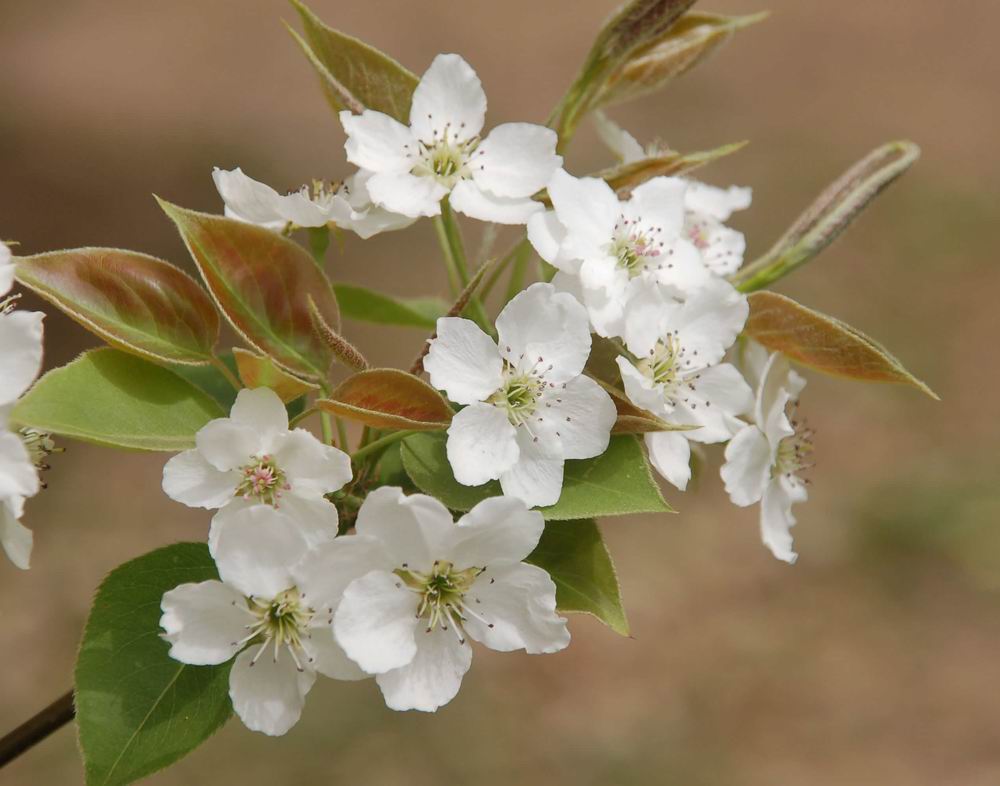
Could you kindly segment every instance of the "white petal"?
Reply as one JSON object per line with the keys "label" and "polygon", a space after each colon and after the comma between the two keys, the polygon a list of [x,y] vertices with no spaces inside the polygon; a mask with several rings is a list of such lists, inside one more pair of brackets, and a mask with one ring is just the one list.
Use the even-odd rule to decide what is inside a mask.
{"label": "white petal", "polygon": [[348,657],[335,639],[331,624],[311,627],[309,638],[303,642],[303,646],[311,659],[310,664],[315,670],[328,677],[339,680],[354,681],[365,679],[370,676]]}
{"label": "white petal", "polygon": [[384,571],[374,571],[348,585],[334,617],[334,631],[337,642],[349,657],[368,673],[378,674],[407,665],[416,656],[417,646],[414,639],[417,626],[422,623],[417,618],[418,596],[404,586],[396,575]]}
{"label": "white petal", "polygon": [[579,376],[560,387],[547,390],[540,401],[540,411],[553,425],[562,445],[562,451],[564,459],[584,459],[600,455],[608,448],[610,431],[617,419],[617,410],[613,401],[606,391],[594,380],[585,376]]}
{"label": "white petal", "polygon": [[494,128],[478,148],[473,159],[473,178],[478,186],[488,192],[503,197],[529,197],[544,188],[562,163],[562,157],[556,154],[557,135],[553,130],[531,123],[505,123]]}
{"label": "white petal", "polygon": [[214,665],[223,663],[233,657],[242,646],[241,642],[247,634],[246,626],[251,618],[246,612],[246,598],[234,589],[219,581],[210,580],[199,583],[185,583],[165,593],[161,602],[162,615],[159,626],[166,632],[164,637],[171,645],[169,653],[173,659],[192,665]]}
{"label": "white petal", "polygon": [[698,238],[696,243],[700,250],[705,264],[716,276],[728,276],[735,272],[742,266],[746,243],[744,235],[711,219],[704,219],[699,223],[692,219],[692,214],[688,214],[686,225],[686,231],[689,237]]}
{"label": "white petal", "polygon": [[653,382],[650,378],[638,371],[630,361],[623,357],[617,357],[616,361],[620,370],[626,395],[629,400],[637,406],[661,417],[665,417],[669,415],[664,403],[664,397],[661,387]]}
{"label": "white petal", "polygon": [[463,58],[455,54],[438,54],[422,77],[413,94],[410,115],[411,128],[415,136],[426,143],[431,144],[444,136],[446,127],[449,140],[464,141],[478,135],[484,124],[487,101],[480,81],[475,72]]}
{"label": "white petal", "polygon": [[271,443],[271,453],[277,466],[284,472],[293,493],[300,496],[319,497],[340,489],[353,478],[349,456],[341,450],[324,444],[308,431],[298,428],[278,435]]}
{"label": "white petal", "polygon": [[410,129],[389,116],[369,109],[357,116],[345,110],[339,116],[347,137],[345,148],[348,160],[359,167],[377,173],[406,173],[413,167],[413,158],[416,154],[416,142]]}
{"label": "white petal", "polygon": [[450,203],[456,211],[476,220],[508,225],[523,225],[535,214],[544,211],[544,205],[527,197],[516,197],[498,196],[482,188],[471,180],[460,180],[451,191]]}
{"label": "white petal", "polygon": [[584,260],[579,271],[584,303],[595,333],[605,337],[619,336],[623,334],[625,310],[634,287],[630,282],[628,274],[625,270],[619,267],[613,258],[606,256]]}
{"label": "white petal", "polygon": [[471,665],[472,651],[469,643],[461,644],[451,630],[436,628],[428,634],[422,628],[416,633],[417,651],[409,665],[377,675],[376,680],[390,709],[432,712],[452,700],[460,688],[462,679]]}
{"label": "white petal", "polygon": [[[0,501],[0,544],[11,561],[18,569],[27,570],[30,566],[30,559],[33,546],[33,533],[18,520],[16,513],[9,505],[9,501]],[[20,507],[21,499],[17,497],[18,507]]]}
{"label": "white petal", "polygon": [[561,453],[561,446],[552,428],[536,423],[532,425],[533,436],[524,425],[516,431],[520,453],[517,463],[499,477],[504,494],[521,499],[530,507],[551,505],[558,501],[562,488],[564,469],[564,460]]}
{"label": "white petal", "polygon": [[580,260],[562,255],[562,247],[567,235],[566,230],[553,210],[537,212],[531,216],[527,223],[527,234],[529,241],[541,258],[558,268],[570,273],[576,273],[580,265]]}
{"label": "white petal", "polygon": [[301,715],[305,698],[315,681],[316,675],[312,670],[299,672],[288,652],[283,652],[276,661],[270,651],[262,654],[255,664],[251,664],[260,647],[250,647],[238,656],[230,672],[229,691],[234,710],[247,728],[273,736],[283,735],[296,724]]}
{"label": "white petal", "polygon": [[212,176],[216,187],[225,204],[227,216],[238,220],[263,226],[274,229],[282,229],[286,222],[279,212],[278,206],[282,196],[271,187],[248,176],[238,167],[228,171],[215,166]]}
{"label": "white petal", "polygon": [[754,405],[753,392],[733,365],[724,363],[701,370],[689,383],[684,402],[678,403],[676,420],[680,423],[700,426],[695,430],[686,433],[688,438],[703,443],[714,443],[728,440],[745,425],[735,415],[751,412]]}
{"label": "white petal", "polygon": [[221,471],[209,464],[199,450],[188,450],[174,456],[164,465],[162,484],[163,491],[172,499],[188,506],[210,509],[220,508],[233,499],[237,487],[240,481],[240,475],[237,470]]}
{"label": "white petal", "polygon": [[217,514],[217,539],[213,555],[222,581],[248,596],[271,598],[294,585],[291,569],[307,553],[307,545],[292,520],[287,516],[266,505],[253,505],[240,509],[228,516],[223,513]]}
{"label": "white petal", "polygon": [[548,192],[559,220],[566,227],[567,235],[564,245],[567,255],[580,259],[584,259],[601,254],[612,240],[615,225],[620,215],[620,206],[616,195],[606,182],[598,178],[574,178],[563,170],[556,170],[548,185]]}
{"label": "white petal", "polygon": [[720,471],[726,490],[734,504],[741,506],[747,506],[759,501],[770,478],[771,468],[771,453],[766,436],[755,426],[746,426],[732,438],[725,448],[725,462]]}
{"label": "white petal", "polygon": [[732,346],[743,327],[750,311],[747,298],[724,280],[715,278],[688,298],[685,303],[674,311],[668,326],[677,331],[678,339],[689,357],[696,355],[698,362],[703,365],[711,365],[719,362],[728,348]]}
{"label": "white petal", "polygon": [[195,437],[197,450],[208,463],[218,471],[228,473],[246,465],[256,456],[262,452],[263,446],[262,435],[251,426],[236,422],[229,418],[220,418],[211,421],[198,431]]}
{"label": "white petal", "polygon": [[496,343],[471,320],[459,318],[446,317],[438,319],[436,335],[431,341],[429,350],[424,360],[424,367],[433,386],[445,392],[450,400],[459,404],[471,404],[485,399],[502,386],[502,360]]}
{"label": "white petal", "polygon": [[536,548],[544,528],[544,521],[541,513],[529,510],[521,500],[509,497],[492,497],[479,503],[458,520],[459,539],[450,552],[450,559],[457,568],[492,566],[508,562],[521,562]]}
{"label": "white petal", "polygon": [[259,435],[262,443],[266,444],[278,435],[288,430],[288,418],[287,411],[282,401],[272,389],[265,387],[240,390],[230,414],[231,421],[253,428]]}
{"label": "white petal", "polygon": [[661,250],[656,265],[648,267],[645,275],[670,290],[674,294],[689,295],[697,292],[715,279],[704,262],[698,249],[691,241],[678,237],[665,239],[664,246]]}
{"label": "white petal", "polygon": [[634,136],[612,121],[601,111],[596,111],[593,115],[595,127],[601,140],[619,159],[623,163],[631,163],[647,157],[646,152]]}
{"label": "white petal", "polygon": [[793,541],[790,531],[797,521],[791,511],[791,507],[794,502],[805,501],[805,489],[799,478],[782,476],[770,482],[762,495],[760,521],[762,540],[776,558],[791,563],[796,562],[797,556],[793,549]]}
{"label": "white petal", "polygon": [[496,321],[500,352],[511,364],[523,370],[535,368],[542,373],[547,382],[559,384],[578,376],[582,371],[590,352],[591,338],[587,312],[575,298],[564,292],[557,292],[552,284],[535,283],[517,295],[504,307]]}
{"label": "white petal", "polygon": [[6,295],[13,285],[14,279],[14,266],[12,260],[12,255],[8,246],[0,241],[0,296]]}
{"label": "white petal", "polygon": [[676,301],[667,298],[662,288],[637,278],[630,287],[627,312],[624,322],[624,337],[627,348],[637,357],[644,357],[652,353],[657,343],[673,330],[668,323],[669,316],[676,313],[678,306]]}
{"label": "white petal", "polygon": [[570,636],[565,620],[556,613],[556,587],[547,572],[535,566],[522,563],[512,563],[490,568],[479,576],[466,598],[476,613],[492,625],[484,624],[470,615],[465,627],[470,636],[494,650],[505,651],[523,649],[530,654],[552,653],[563,649],[569,644]]}
{"label": "white petal", "polygon": [[6,314],[0,313],[0,361],[2,365],[0,376],[0,406],[13,403],[25,392],[37,376],[41,368],[43,347],[42,343],[44,314],[40,312],[14,311]]}
{"label": "white petal", "polygon": [[31,497],[39,491],[40,485],[37,471],[24,444],[18,435],[10,432],[0,431],[0,500],[16,496]]}
{"label": "white petal", "polygon": [[377,538],[394,567],[401,567],[405,562],[410,569],[425,572],[429,570],[437,558],[448,549],[458,535],[452,515],[438,500],[423,494],[404,495],[401,489],[387,486],[376,489],[368,495],[359,510],[356,525],[357,533]]}
{"label": "white petal", "polygon": [[688,210],[698,213],[703,213],[719,221],[726,221],[734,211],[743,210],[750,206],[752,199],[752,190],[748,187],[730,186],[727,190],[705,184],[697,181],[688,181],[688,188],[685,194],[685,203]]}
{"label": "white petal", "polygon": [[349,220],[342,224],[365,240],[384,231],[391,231],[404,228],[412,224],[417,219],[389,211],[374,205],[371,200],[367,186],[368,180],[372,177],[372,173],[365,170],[360,170],[346,179],[339,193],[347,199],[351,212]]}
{"label": "white petal", "polygon": [[312,199],[307,186],[303,186],[300,190],[292,192],[281,197],[277,206],[279,213],[284,220],[300,227],[322,227],[335,220],[338,225],[343,225],[350,214],[351,210],[345,199],[335,195],[329,196],[318,202]]}
{"label": "white petal", "polygon": [[691,476],[690,459],[690,445],[688,439],[683,432],[655,432],[645,434],[644,439],[648,452],[650,461],[659,474],[678,489],[684,491]]}
{"label": "white petal", "polygon": [[374,174],[368,184],[369,193],[374,203],[392,212],[413,218],[423,216],[432,217],[440,214],[440,201],[448,192],[448,188],[431,177],[420,177],[404,172],[398,172]]}
{"label": "white petal", "polygon": [[476,486],[497,478],[517,461],[519,452],[516,442],[515,428],[509,421],[505,411],[490,404],[475,403],[457,413],[448,429],[447,456],[456,480],[465,485]]}
{"label": "white petal", "polygon": [[681,178],[660,176],[652,178],[633,189],[631,198],[627,204],[627,209],[630,219],[645,225],[658,227],[667,235],[676,235],[681,232],[684,222],[684,195],[687,188],[687,182]]}
{"label": "white petal", "polygon": [[318,546],[304,557],[292,570],[296,585],[308,600],[309,605],[317,610],[317,615],[332,624],[332,617],[341,599],[345,588],[353,581],[374,570],[390,570],[395,567],[376,538],[363,535],[340,536],[333,541]]}
{"label": "white petal", "polygon": [[329,542],[338,536],[339,520],[337,508],[333,503],[322,497],[302,497],[294,493],[288,493],[279,499],[277,507],[297,531],[310,549]]}

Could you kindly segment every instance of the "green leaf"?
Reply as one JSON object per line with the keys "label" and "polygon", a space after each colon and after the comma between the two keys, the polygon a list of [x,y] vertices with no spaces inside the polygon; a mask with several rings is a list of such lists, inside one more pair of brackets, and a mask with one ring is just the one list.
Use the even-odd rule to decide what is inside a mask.
{"label": "green leaf", "polygon": [[547,522],[540,543],[526,561],[547,571],[556,585],[557,609],[562,612],[590,613],[620,635],[629,636],[629,629],[615,569],[596,522],[589,520]]}
{"label": "green leaf", "polygon": [[157,550],[119,566],[107,576],[98,591],[84,633],[75,669],[75,700],[80,741],[88,786],[115,786],[129,784],[180,759],[218,730],[232,714],[228,690],[229,663],[217,666],[190,666],[171,659],[159,625],[162,595],[180,584],[219,579],[206,544],[180,543]]}
{"label": "green leaf", "polygon": [[[215,366],[203,366],[175,365],[168,368],[173,372],[206,393],[221,405],[224,411],[228,412],[234,404],[238,391],[234,389],[233,385],[221,371]],[[226,365],[233,374],[238,376],[238,367],[233,351],[227,351],[218,354],[218,358]]]}
{"label": "green leaf", "polygon": [[232,325],[249,344],[291,372],[314,380],[324,378],[333,358],[331,350],[313,328],[308,304],[311,297],[327,324],[339,326],[337,301],[329,282],[309,253],[296,243],[270,230],[239,221],[189,210],[159,200],[161,207],[175,223],[214,299]]}
{"label": "green leaf", "polygon": [[288,28],[319,75],[321,85],[330,105],[337,111],[347,109],[357,114],[367,108],[385,113],[408,125],[411,99],[419,78],[392,58],[358,39],[328,27],[306,6],[298,0],[291,0],[304,25],[305,41],[290,27]]}
{"label": "green leaf", "polygon": [[785,296],[772,292],[756,292],[749,296],[750,314],[743,331],[770,350],[783,353],[794,360],[816,370],[833,375],[863,381],[907,384],[934,398],[938,398],[928,386],[908,372],[899,360],[874,340],[852,327],[834,318],[808,308]]}
{"label": "green leaf", "polygon": [[316,406],[337,416],[355,420],[376,429],[417,430],[442,430],[448,428],[454,413],[447,401],[437,390],[416,376],[397,369],[386,368],[362,371],[348,378],[331,391],[328,397],[317,401]]}
{"label": "green leaf", "polygon": [[194,446],[194,434],[209,421],[225,414],[215,400],[173,372],[128,353],[108,348],[88,351],[65,366],[54,369],[43,376],[14,407],[10,417],[19,424],[47,432],[107,446],[159,451],[180,451]]}
{"label": "green leaf", "polygon": [[204,364],[211,362],[212,349],[219,335],[219,317],[211,299],[193,279],[171,264],[144,254],[115,249],[85,248],[47,253],[16,259],[17,280],[57,307],[84,327],[114,346],[151,358],[177,363]]}
{"label": "green leaf", "polygon": [[360,286],[338,283],[333,286],[344,317],[349,319],[380,324],[419,328],[430,331],[436,328],[436,320],[447,312],[448,306],[443,300],[436,298],[406,299],[392,297]]}
{"label": "green leaf", "polygon": [[[555,505],[539,509],[547,520],[578,519],[639,513],[673,512],[662,496],[638,441],[630,435],[618,435],[611,438],[607,452],[594,459],[566,461],[562,495]],[[474,487],[462,485],[454,478],[446,454],[446,434],[428,432],[410,436],[404,440],[401,452],[405,469],[414,484],[424,492],[436,497],[453,510],[466,511],[482,500],[503,493],[497,481]]]}

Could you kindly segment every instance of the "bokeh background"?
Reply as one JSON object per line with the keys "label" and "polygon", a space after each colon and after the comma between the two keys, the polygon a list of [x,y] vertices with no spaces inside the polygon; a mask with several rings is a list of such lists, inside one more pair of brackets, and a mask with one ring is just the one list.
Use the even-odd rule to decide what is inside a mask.
{"label": "bokeh background", "polygon": [[[434,716],[387,711],[373,684],[318,683],[297,729],[279,741],[251,734],[235,721],[185,761],[147,780],[150,784],[451,783],[650,784],[1000,784],[1000,524],[997,331],[998,63],[993,38],[1000,21],[996,0],[823,3],[812,0],[705,0],[700,9],[739,14],[769,8],[774,14],[662,93],[611,112],[644,142],[657,136],[686,151],[749,138],[747,149],[700,172],[709,182],[752,184],[755,204],[734,222],[748,234],[751,255],[762,252],[813,195],[851,162],[882,141],[908,136],[923,146],[923,160],[822,257],[779,284],[779,290],[875,335],[941,394],[938,404],[909,389],[859,384],[810,374],[802,405],[819,434],[811,502],[801,507],[795,567],[776,562],[759,543],[755,511],[730,507],[717,477],[718,455],[689,494],[667,493],[680,515],[604,521],[603,528],[619,570],[634,637],[620,638],[589,617],[572,619],[573,647],[545,658],[479,652],[458,698]],[[179,239],[150,193],[194,208],[219,211],[210,168],[236,166],[281,188],[346,174],[340,129],[281,19],[294,22],[292,8],[277,0],[0,2],[0,235],[21,242],[22,253],[98,244],[138,249],[191,267]],[[66,689],[91,594],[109,568],[163,544],[204,538],[209,515],[172,503],[158,490],[163,455],[133,455],[72,443],[48,476],[50,488],[29,504],[27,522],[37,534],[33,569],[26,574],[0,563],[0,730],[9,729]],[[475,64],[490,98],[489,122],[543,120],[573,76],[612,0],[470,2],[390,0],[350,3],[313,0],[321,18],[393,54],[419,74],[438,51],[458,51]],[[329,260],[335,277],[410,295],[444,290],[430,223],[404,233],[344,242]],[[0,783],[11,786],[82,784],[73,728],[64,729],[0,773]],[[419,331],[354,325],[349,336],[378,363],[404,364],[424,338]],[[48,366],[63,363],[96,341],[58,313],[47,318]],[[609,162],[588,126],[566,164],[580,174]]]}

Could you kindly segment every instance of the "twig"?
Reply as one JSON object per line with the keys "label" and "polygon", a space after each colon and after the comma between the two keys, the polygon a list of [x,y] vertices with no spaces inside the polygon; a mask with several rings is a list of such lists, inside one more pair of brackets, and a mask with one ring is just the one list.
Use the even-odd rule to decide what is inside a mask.
{"label": "twig", "polygon": [[0,739],[0,767],[4,766],[18,757],[71,721],[75,716],[73,692],[69,691],[21,725]]}

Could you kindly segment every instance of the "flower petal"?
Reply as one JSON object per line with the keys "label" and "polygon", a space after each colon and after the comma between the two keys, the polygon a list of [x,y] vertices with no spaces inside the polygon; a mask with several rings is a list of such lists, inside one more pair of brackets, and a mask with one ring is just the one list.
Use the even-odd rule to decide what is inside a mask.
{"label": "flower petal", "polygon": [[791,510],[792,503],[804,501],[807,496],[804,484],[795,476],[782,476],[769,483],[764,491],[761,501],[760,523],[762,540],[775,557],[791,564],[796,561],[797,555],[793,549],[793,540],[789,529],[796,524],[796,519]]}
{"label": "flower petal", "polygon": [[16,311],[8,313],[0,313],[0,358],[2,358],[2,373],[0,373],[0,406],[13,403],[26,391],[41,370],[43,347],[42,343],[44,314],[40,312]]}
{"label": "flower petal", "polygon": [[378,675],[376,679],[388,707],[397,711],[412,710],[432,712],[451,701],[459,691],[463,677],[471,665],[472,649],[468,643],[461,644],[451,631],[444,630],[439,627],[430,632],[419,630],[416,635],[416,654],[408,665]]}
{"label": "flower petal", "polygon": [[373,571],[347,585],[334,618],[334,631],[337,642],[349,657],[368,673],[378,674],[407,665],[416,656],[417,646],[414,637],[420,622],[416,616],[418,597],[403,585],[398,577],[386,571]]}
{"label": "flower petal", "polygon": [[38,473],[24,444],[18,435],[10,432],[0,431],[0,501],[14,496],[31,497],[39,491],[40,487]]}
{"label": "flower petal", "polygon": [[11,251],[7,245],[0,241],[0,296],[6,295],[13,286],[14,278],[14,268]]}
{"label": "flower petal", "polygon": [[413,94],[410,115],[411,128],[415,137],[430,145],[445,137],[446,128],[449,141],[463,142],[478,135],[484,125],[487,102],[480,80],[470,65],[458,54],[438,54],[422,77]]}
{"label": "flower petal", "polygon": [[224,170],[215,166],[212,176],[216,187],[225,204],[226,215],[231,218],[277,230],[282,229],[287,222],[280,214],[278,207],[281,196],[275,189],[246,175],[239,166],[232,170]]}
{"label": "flower petal", "polygon": [[339,113],[339,117],[347,137],[345,148],[348,160],[363,169],[378,173],[406,173],[413,167],[413,158],[416,154],[416,142],[410,129],[389,116],[377,111],[367,110],[357,116],[346,110]]}
{"label": "flower petal", "polygon": [[197,450],[207,462],[218,471],[223,472],[233,471],[247,464],[256,456],[263,452],[262,434],[251,426],[236,422],[229,418],[220,418],[211,421],[199,430],[195,436]]}
{"label": "flower petal", "polygon": [[681,432],[654,432],[643,435],[651,463],[658,473],[678,489],[684,491],[691,476],[690,459],[690,445],[687,437]]}
{"label": "flower petal", "polygon": [[627,358],[619,356],[616,360],[619,367],[626,395],[633,404],[654,414],[666,417],[670,414],[665,406],[663,392],[660,386],[639,371]]}
{"label": "flower petal", "polygon": [[272,736],[283,735],[298,722],[304,705],[305,697],[315,682],[316,674],[313,670],[298,671],[290,655],[286,652],[276,660],[271,652],[262,653],[259,660],[252,662],[260,647],[253,647],[244,651],[237,657],[230,673],[229,692],[234,710],[248,729]]}
{"label": "flower petal", "polygon": [[405,566],[425,573],[458,536],[452,515],[438,500],[423,494],[404,495],[400,488],[385,486],[375,490],[366,497],[358,512],[356,527],[357,534],[370,536],[378,540],[393,567]]}
{"label": "flower petal", "polygon": [[390,211],[412,218],[423,216],[432,217],[440,214],[440,201],[448,192],[448,188],[431,177],[420,177],[404,172],[378,173],[372,176],[368,183],[369,193],[374,203]]}
{"label": "flower petal", "polygon": [[229,417],[233,422],[247,426],[259,433],[262,444],[267,444],[278,435],[288,430],[288,417],[286,408],[278,395],[271,388],[262,387],[254,389],[244,389],[239,391]]}
{"label": "flower petal", "polygon": [[667,235],[678,235],[683,228],[685,207],[684,196],[687,189],[687,181],[680,178],[660,176],[652,178],[633,189],[631,198],[626,205],[626,212],[630,220],[645,226],[656,227]]}
{"label": "flower petal", "polygon": [[447,452],[449,462],[456,480],[465,485],[476,486],[497,478],[517,461],[519,454],[514,426],[510,423],[504,410],[491,404],[475,403],[457,413],[448,429]]}
{"label": "flower petal", "polygon": [[471,637],[494,650],[507,651],[523,649],[530,654],[554,653],[569,645],[570,635],[565,622],[556,612],[556,587],[548,573],[539,567],[518,562],[491,567],[478,577],[467,598],[477,615],[486,620],[486,624],[470,615],[464,626]]}
{"label": "flower petal", "polygon": [[339,517],[336,505],[322,497],[304,497],[290,493],[281,497],[276,506],[298,532],[310,549],[329,542],[337,537],[339,529]]}
{"label": "flower petal", "polygon": [[457,212],[478,220],[507,225],[523,225],[535,214],[544,211],[544,205],[527,197],[518,197],[498,196],[484,189],[471,180],[460,180],[451,191],[450,203]]}
{"label": "flower petal", "polygon": [[305,497],[320,497],[341,488],[352,479],[353,475],[349,456],[341,450],[324,444],[308,431],[297,428],[278,435],[271,444],[271,453],[277,466],[284,472],[294,494]]}
{"label": "flower petal", "polygon": [[430,347],[423,364],[434,387],[445,391],[449,399],[455,403],[468,405],[483,400],[501,387],[503,381],[502,372],[503,363],[496,343],[473,322],[462,318],[445,317],[438,319],[436,335],[430,342]]}
{"label": "flower petal", "polygon": [[169,655],[176,660],[193,665],[217,665],[229,660],[238,652],[247,633],[246,625],[251,618],[246,613],[246,597],[220,581],[211,580],[198,583],[185,583],[165,593],[161,602],[162,615],[159,626],[165,631],[164,637],[171,645]]}
{"label": "flower petal", "polygon": [[700,370],[694,379],[689,379],[685,400],[678,403],[676,419],[679,423],[700,427],[686,433],[687,438],[701,443],[711,443],[727,441],[745,424],[734,416],[750,412],[754,405],[753,392],[735,367],[726,363]]}
{"label": "flower petal", "polygon": [[517,437],[520,453],[518,461],[508,470],[501,474],[500,481],[504,494],[521,499],[530,507],[551,505],[558,501],[563,484],[564,463],[559,442],[552,428],[536,422],[533,426],[534,437],[524,426],[517,430]]}
{"label": "flower petal", "polygon": [[[30,568],[30,559],[33,546],[33,532],[18,521],[17,510],[12,508],[9,504],[11,500],[0,501],[0,543],[11,562],[19,569],[26,570]],[[22,500],[18,496],[16,500],[19,508]]]}
{"label": "flower petal", "polygon": [[529,197],[544,188],[562,163],[562,157],[556,154],[557,135],[553,130],[534,124],[520,122],[502,124],[495,127],[477,149],[473,162],[473,178],[478,186],[488,192],[503,197]]}
{"label": "flower petal", "polygon": [[725,451],[725,462],[721,468],[720,473],[731,501],[738,506],[747,506],[759,501],[770,478],[771,466],[771,451],[766,437],[757,426],[748,425],[736,434],[727,445]]}
{"label": "flower petal", "polygon": [[503,496],[489,498],[480,502],[458,520],[459,540],[452,548],[449,555],[450,561],[459,569],[463,570],[469,567],[485,567],[510,562],[519,562],[526,558],[537,546],[544,528],[544,521],[541,513],[529,510],[522,500]]}
{"label": "flower petal", "polygon": [[354,681],[365,679],[370,676],[348,657],[335,639],[331,625],[325,624],[311,627],[309,637],[302,642],[310,660],[310,664],[315,670],[328,677],[339,680]]}
{"label": "flower petal", "polygon": [[559,387],[547,391],[542,400],[545,406],[544,413],[546,419],[552,422],[562,445],[562,454],[565,459],[586,459],[602,454],[608,447],[611,429],[617,420],[617,410],[613,401],[606,391],[593,379],[581,375]]}
{"label": "flower petal", "polygon": [[317,618],[330,625],[345,588],[353,581],[374,570],[389,570],[395,567],[377,539],[363,535],[347,535],[318,546],[305,556],[292,570],[296,585],[311,607],[317,610]]}
{"label": "flower petal", "polygon": [[667,320],[668,329],[676,330],[679,342],[689,357],[696,357],[700,365],[712,365],[720,361],[728,348],[732,346],[745,323],[749,312],[748,299],[725,280],[714,278],[691,295],[682,305],[673,307]]}
{"label": "flower petal", "polygon": [[208,509],[220,508],[233,499],[241,477],[237,470],[221,471],[210,465],[199,450],[188,450],[174,456],[164,465],[162,484],[163,491],[172,499],[190,507],[200,507]]}
{"label": "flower petal", "polygon": [[566,229],[560,221],[553,210],[535,212],[529,219],[527,223],[527,235],[531,244],[541,258],[553,265],[561,271],[572,273],[578,272],[581,260],[562,254],[562,247],[567,235]]}
{"label": "flower petal", "polygon": [[291,518],[266,505],[253,505],[240,508],[226,516],[224,511],[218,515],[216,544],[213,554],[222,581],[238,590],[244,595],[271,598],[294,585],[291,569],[307,553],[307,545]]}
{"label": "flower petal", "polygon": [[567,255],[579,259],[585,259],[603,254],[608,244],[612,242],[615,225],[620,215],[620,206],[617,196],[606,182],[598,178],[576,178],[560,169],[554,173],[547,187],[556,214],[567,231],[564,248]]}
{"label": "flower petal", "polygon": [[748,187],[731,186],[727,189],[718,188],[696,181],[690,180],[684,196],[686,207],[689,211],[706,215],[719,221],[726,221],[733,212],[746,209],[750,206],[752,199],[752,189]]}

